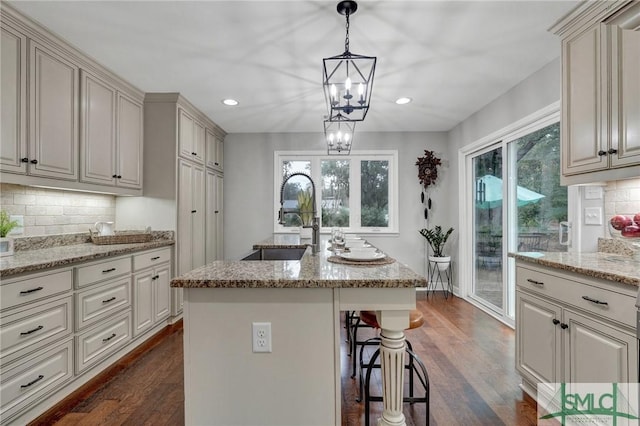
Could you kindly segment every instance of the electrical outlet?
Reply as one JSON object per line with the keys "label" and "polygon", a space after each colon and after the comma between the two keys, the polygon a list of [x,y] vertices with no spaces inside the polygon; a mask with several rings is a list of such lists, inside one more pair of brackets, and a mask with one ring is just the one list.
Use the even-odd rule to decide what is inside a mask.
{"label": "electrical outlet", "polygon": [[254,353],[259,352],[272,352],[271,329],[271,323],[255,322],[252,325],[252,344]]}

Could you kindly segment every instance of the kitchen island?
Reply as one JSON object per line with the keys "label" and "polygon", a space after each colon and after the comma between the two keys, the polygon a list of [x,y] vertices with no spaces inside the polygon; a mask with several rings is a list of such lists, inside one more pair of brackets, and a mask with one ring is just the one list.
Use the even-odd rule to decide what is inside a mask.
{"label": "kitchen island", "polygon": [[[384,371],[384,410],[381,424],[404,424],[401,394],[402,390],[404,350],[404,330],[408,325],[410,310],[415,309],[415,287],[426,285],[426,279],[399,262],[372,266],[354,266],[330,262],[327,242],[323,240],[319,253],[313,255],[310,246],[299,261],[216,261],[172,280],[171,286],[184,288],[185,416],[187,425],[205,424],[318,425],[341,424],[340,356],[340,312],[347,310],[375,310],[382,329],[381,357]],[[253,323],[269,323],[271,327],[272,352],[256,353],[252,350],[252,327]],[[305,247],[295,235],[279,235],[255,245],[255,248],[276,247]]]}

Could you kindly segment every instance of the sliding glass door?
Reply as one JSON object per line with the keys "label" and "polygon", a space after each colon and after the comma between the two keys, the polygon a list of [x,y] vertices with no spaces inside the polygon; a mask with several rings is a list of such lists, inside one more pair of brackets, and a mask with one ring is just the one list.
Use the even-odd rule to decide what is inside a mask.
{"label": "sliding glass door", "polygon": [[557,240],[559,222],[567,220],[567,188],[560,186],[560,165],[559,122],[549,119],[510,134],[503,139],[469,155],[467,175],[471,177],[472,195],[472,249],[471,286],[468,296],[482,306],[507,322],[512,322],[515,314],[515,261],[507,256],[508,252],[527,252],[566,251],[566,246],[559,245]]}

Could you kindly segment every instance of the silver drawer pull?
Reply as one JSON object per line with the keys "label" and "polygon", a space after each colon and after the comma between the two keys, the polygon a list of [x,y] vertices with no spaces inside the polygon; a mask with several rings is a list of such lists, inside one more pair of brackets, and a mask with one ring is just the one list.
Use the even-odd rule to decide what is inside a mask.
{"label": "silver drawer pull", "polygon": [[43,289],[43,287],[37,287],[37,288],[21,291],[20,292],[21,296],[22,295],[33,293],[39,291]]}
{"label": "silver drawer pull", "polygon": [[116,268],[111,268],[109,269],[103,270],[102,273],[107,273],[111,272],[116,271]]}
{"label": "silver drawer pull", "polygon": [[593,299],[587,296],[582,296],[582,300],[583,299],[592,303],[602,305],[607,305],[608,307],[608,302],[598,301],[600,300]]}
{"label": "silver drawer pull", "polygon": [[37,378],[30,382],[25,385],[22,385],[19,387],[23,388],[27,388],[31,386],[44,378],[44,376],[43,375],[39,375]]}
{"label": "silver drawer pull", "polygon": [[102,301],[103,304],[112,302],[112,301],[116,300],[116,297],[112,297],[110,298]]}
{"label": "silver drawer pull", "polygon": [[31,334],[40,330],[44,328],[45,327],[41,325],[31,330],[25,332],[21,332],[20,335],[22,336]]}
{"label": "silver drawer pull", "polygon": [[154,261],[160,259],[160,256],[156,256],[149,259],[152,261]]}
{"label": "silver drawer pull", "polygon": [[107,342],[114,338],[115,336],[116,338],[116,334],[114,333],[109,336],[109,337],[102,339],[102,342]]}
{"label": "silver drawer pull", "polygon": [[541,282],[531,279],[527,279],[527,283],[528,282],[535,285],[541,286],[545,285],[543,284],[545,283]]}

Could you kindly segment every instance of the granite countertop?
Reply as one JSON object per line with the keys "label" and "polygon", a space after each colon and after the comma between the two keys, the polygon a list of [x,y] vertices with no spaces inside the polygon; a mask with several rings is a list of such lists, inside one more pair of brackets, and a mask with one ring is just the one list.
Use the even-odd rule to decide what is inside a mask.
{"label": "granite countertop", "polygon": [[541,253],[533,252],[520,252],[518,253],[509,253],[509,256],[521,261],[545,266],[576,273],[590,277],[602,279],[635,286],[640,286],[640,262],[631,257],[615,254],[598,252],[586,253],[552,252],[545,252]]}
{"label": "granite countertop", "polygon": [[71,244],[27,250],[16,251],[14,255],[0,258],[0,277],[4,278],[23,273],[39,271],[57,267],[105,258],[118,255],[122,255],[150,249],[173,245],[175,240],[166,238],[158,238],[145,243],[118,244],[108,245],[96,245],[92,243]]}
{"label": "granite countertop", "polygon": [[[408,267],[397,261],[390,264],[373,266],[337,264],[327,260],[333,253],[328,250],[328,242],[326,238],[321,240],[320,252],[314,255],[310,246],[300,261],[216,261],[173,279],[171,283],[171,287],[198,288],[360,288],[364,287],[393,288],[426,286],[427,282],[424,277],[415,273]],[[297,235],[278,235],[253,245],[255,249],[262,248],[289,248],[304,247],[309,244],[301,243]]]}

